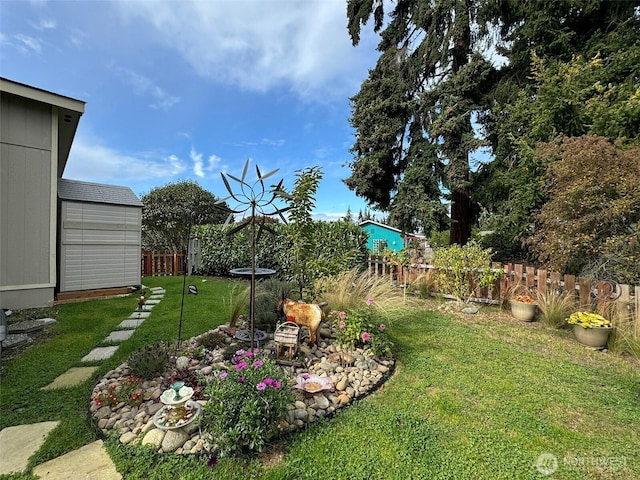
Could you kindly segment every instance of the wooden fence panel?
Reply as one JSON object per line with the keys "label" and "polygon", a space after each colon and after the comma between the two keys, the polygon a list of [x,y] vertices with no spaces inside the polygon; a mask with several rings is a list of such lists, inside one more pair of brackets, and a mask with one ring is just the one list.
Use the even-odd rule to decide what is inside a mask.
{"label": "wooden fence panel", "polygon": [[[493,288],[486,288],[478,289],[474,300],[497,304],[508,296],[512,287],[519,284],[524,285],[530,289],[551,290],[559,293],[570,292],[576,297],[578,307],[587,310],[591,310],[596,302],[598,309],[611,308],[610,299],[612,293],[612,287],[609,282],[601,281],[594,284],[596,288],[592,290],[592,282],[585,278],[577,278],[573,275],[563,275],[558,272],[549,272],[543,269],[537,270],[533,267],[516,264],[502,264],[494,262],[492,268],[504,269],[505,275],[494,284]],[[393,281],[404,285],[412,283],[421,275],[426,273],[433,267],[429,265],[412,265],[407,267],[393,266],[379,259],[371,259],[370,264],[370,272],[377,275],[388,276]],[[640,339],[640,286],[617,285],[621,292],[617,302],[616,308],[621,308],[622,302],[633,320],[636,336]]]}
{"label": "wooden fence panel", "polygon": [[173,251],[147,251],[142,252],[141,269],[142,276],[175,276],[184,274],[185,264],[185,255],[172,252]]}

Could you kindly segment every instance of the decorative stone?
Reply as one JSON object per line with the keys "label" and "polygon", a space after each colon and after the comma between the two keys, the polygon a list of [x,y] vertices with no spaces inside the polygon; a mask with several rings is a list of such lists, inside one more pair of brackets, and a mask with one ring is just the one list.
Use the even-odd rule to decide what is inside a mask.
{"label": "decorative stone", "polygon": [[150,444],[158,448],[162,445],[166,432],[162,430],[156,428],[149,431],[144,437],[142,441],[142,445],[146,445]]}
{"label": "decorative stone", "polygon": [[161,447],[164,452],[173,452],[184,445],[185,442],[189,439],[189,435],[180,429],[167,431],[162,442]]}
{"label": "decorative stone", "polygon": [[176,359],[176,367],[179,371],[180,370],[187,368],[189,365],[189,360],[186,356],[181,356]]}
{"label": "decorative stone", "polygon": [[122,444],[126,444],[130,443],[138,437],[134,434],[135,433],[129,432],[124,434],[119,438],[119,439]]}
{"label": "decorative stone", "polygon": [[325,396],[320,394],[317,394],[313,396],[313,398],[318,408],[323,410],[329,407],[330,405],[329,401]]}

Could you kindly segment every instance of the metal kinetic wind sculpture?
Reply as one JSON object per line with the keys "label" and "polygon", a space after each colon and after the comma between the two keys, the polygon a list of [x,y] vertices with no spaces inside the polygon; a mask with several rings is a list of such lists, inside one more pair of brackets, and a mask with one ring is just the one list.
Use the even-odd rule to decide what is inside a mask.
{"label": "metal kinetic wind sculpture", "polygon": [[[255,337],[254,323],[255,319],[255,292],[256,270],[256,245],[263,231],[265,230],[275,234],[274,230],[264,223],[267,217],[278,215],[286,223],[283,213],[287,211],[292,207],[279,208],[274,204],[277,199],[287,200],[292,198],[282,189],[283,179],[274,187],[269,188],[265,187],[264,180],[275,174],[279,169],[273,170],[263,175],[256,164],[257,178],[253,184],[245,181],[249,166],[249,158],[245,164],[241,178],[221,172],[221,176],[229,195],[225,198],[218,200],[218,204],[226,202],[231,199],[238,203],[234,208],[229,210],[229,215],[224,224],[223,228],[229,225],[235,214],[247,214],[251,215],[229,231],[227,235],[231,236],[245,228],[249,228],[249,237],[251,257],[250,298],[249,314],[250,320],[250,341],[252,351],[254,347]],[[227,177],[239,184],[239,191],[234,192]]]}

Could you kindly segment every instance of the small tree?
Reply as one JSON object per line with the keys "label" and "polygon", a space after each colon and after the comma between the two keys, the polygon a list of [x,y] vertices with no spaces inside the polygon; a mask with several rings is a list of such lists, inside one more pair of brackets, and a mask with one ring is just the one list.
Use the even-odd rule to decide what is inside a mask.
{"label": "small tree", "polygon": [[316,251],[315,229],[311,214],[315,204],[315,194],[322,176],[322,172],[319,166],[297,170],[297,176],[290,200],[289,221],[291,225],[290,233],[292,242],[291,256],[293,257],[291,267],[292,280],[298,285],[300,299],[303,299],[303,289],[312,287],[319,275]]}
{"label": "small tree", "polygon": [[228,215],[228,209],[225,203],[216,205],[217,198],[194,181],[187,180],[174,183],[169,183],[162,187],[153,188],[150,192],[142,196],[143,209],[142,216],[142,240],[143,248],[150,249],[168,249],[178,252],[186,250],[186,232],[189,225],[200,225],[214,223],[223,223]]}
{"label": "small tree", "polygon": [[436,279],[440,292],[455,296],[458,301],[468,302],[477,287],[490,286],[503,275],[503,271],[495,271],[491,269],[491,249],[482,249],[476,241],[471,241],[463,246],[455,244],[448,247],[438,248],[434,251],[433,265],[436,270]]}
{"label": "small tree", "polygon": [[640,147],[626,150],[614,145],[604,137],[585,136],[563,139],[540,146],[537,155],[550,163],[546,183],[550,199],[543,207],[538,215],[535,232],[530,241],[532,248],[540,261],[552,269],[574,273],[602,268],[599,276],[622,282],[631,282],[640,276],[640,189],[637,182],[640,177]]}

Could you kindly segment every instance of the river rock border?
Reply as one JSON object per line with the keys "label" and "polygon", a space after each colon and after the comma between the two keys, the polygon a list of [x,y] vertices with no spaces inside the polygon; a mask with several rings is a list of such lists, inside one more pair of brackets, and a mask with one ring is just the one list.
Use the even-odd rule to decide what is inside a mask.
{"label": "river rock border", "polygon": [[[378,389],[394,373],[395,359],[379,359],[371,355],[370,350],[359,348],[342,353],[340,346],[335,344],[336,332],[332,327],[324,325],[319,331],[321,339],[316,347],[304,343],[298,348],[304,359],[302,367],[285,367],[290,373],[290,388],[295,384],[295,376],[307,373],[330,377],[334,386],[332,390],[310,395],[292,387],[294,402],[287,406],[287,411],[278,424],[279,431],[284,434],[303,428],[315,421],[331,416],[340,409],[345,407]],[[114,407],[96,404],[93,398],[101,393],[106,393],[130,374],[129,366],[125,362],[108,373],[97,383],[92,391],[89,408],[91,417],[103,435],[117,435],[122,444],[152,445],[159,453],[200,454],[211,452],[211,448],[203,437],[198,420],[181,428],[166,430],[156,428],[152,417],[164,406],[160,401],[164,376],[142,383],[143,401],[139,406],[131,406],[122,402]],[[223,348],[212,350],[200,358],[177,357],[176,368],[188,368],[208,378],[217,369],[226,365],[223,361]],[[238,349],[246,348],[246,344],[238,343],[233,336],[234,330],[223,324],[212,331],[226,335],[226,345],[237,344]],[[187,340],[186,350],[198,347],[201,335]],[[272,337],[262,347],[263,353],[272,355],[274,350]],[[206,401],[198,400],[203,406]]]}

